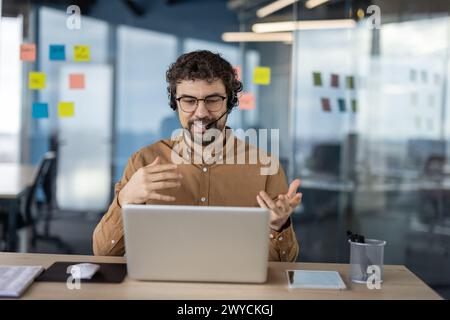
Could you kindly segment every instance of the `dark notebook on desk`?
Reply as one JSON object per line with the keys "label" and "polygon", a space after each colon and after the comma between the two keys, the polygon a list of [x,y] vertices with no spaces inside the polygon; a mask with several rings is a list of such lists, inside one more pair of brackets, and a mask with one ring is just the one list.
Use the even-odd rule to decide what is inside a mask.
{"label": "dark notebook on desk", "polygon": [[[101,267],[94,275],[91,279],[81,279],[81,283],[121,283],[127,274],[126,263],[97,263],[93,262]],[[43,272],[35,281],[50,282],[66,282],[70,275],[67,271],[68,267],[75,264],[82,263],[83,262],[56,262]]]}

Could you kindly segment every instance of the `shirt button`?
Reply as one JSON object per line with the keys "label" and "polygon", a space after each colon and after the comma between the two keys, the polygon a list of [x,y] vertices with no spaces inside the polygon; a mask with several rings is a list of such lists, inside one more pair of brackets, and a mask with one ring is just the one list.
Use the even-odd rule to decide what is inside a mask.
{"label": "shirt button", "polygon": [[204,198],[203,196],[200,200],[202,201],[200,202],[205,202],[206,200],[205,196]]}
{"label": "shirt button", "polygon": [[203,172],[207,172],[207,168],[205,167],[203,167]]}
{"label": "shirt button", "polygon": [[115,240],[111,240],[111,244],[115,244]]}
{"label": "shirt button", "polygon": [[273,234],[271,234],[269,235],[270,239],[273,239],[274,238]]}
{"label": "shirt button", "polygon": [[281,236],[277,239],[280,241],[284,240],[283,239],[283,237]]}

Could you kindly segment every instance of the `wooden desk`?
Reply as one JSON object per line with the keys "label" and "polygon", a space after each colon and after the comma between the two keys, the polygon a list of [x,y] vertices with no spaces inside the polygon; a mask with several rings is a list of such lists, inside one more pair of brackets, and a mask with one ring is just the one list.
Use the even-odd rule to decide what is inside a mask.
{"label": "wooden desk", "polygon": [[[161,282],[134,281],[127,277],[122,284],[81,284],[81,290],[68,290],[65,283],[35,282],[24,295],[22,299],[210,299],[268,299],[272,300],[279,299],[285,300],[292,299],[440,299],[442,298],[404,266],[385,266],[385,278],[380,290],[370,290],[364,285],[353,284],[347,279],[348,271],[348,265],[340,264],[294,263],[277,263],[271,262],[269,266],[268,281],[264,284],[235,284],[213,283]],[[285,272],[288,269],[336,270],[340,273],[348,288],[347,290],[308,290],[304,289],[288,290]],[[63,255],[0,253],[0,264],[7,265],[41,265],[48,268],[54,261],[121,263],[125,261],[123,257],[104,257]]]}
{"label": "wooden desk", "polygon": [[19,209],[20,200],[26,190],[33,182],[35,172],[35,167],[33,166],[21,164],[10,164],[0,163],[0,205],[6,207],[8,212],[8,227],[7,244],[6,249],[9,251],[16,251],[16,214]]}

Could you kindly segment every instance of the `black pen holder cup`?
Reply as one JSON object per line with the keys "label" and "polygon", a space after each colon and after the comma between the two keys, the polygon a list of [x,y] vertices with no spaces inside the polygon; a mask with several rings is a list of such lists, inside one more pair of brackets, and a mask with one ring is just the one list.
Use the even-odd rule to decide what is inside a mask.
{"label": "black pen holder cup", "polygon": [[383,271],[384,249],[386,241],[371,239],[365,239],[365,243],[355,242],[348,240],[350,245],[350,263],[349,276],[352,282],[363,284],[376,281],[380,283],[383,281]]}

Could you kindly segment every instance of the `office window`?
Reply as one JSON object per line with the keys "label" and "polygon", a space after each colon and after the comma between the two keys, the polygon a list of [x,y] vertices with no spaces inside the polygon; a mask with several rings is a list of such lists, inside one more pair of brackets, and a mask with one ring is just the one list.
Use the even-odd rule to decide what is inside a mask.
{"label": "office window", "polygon": [[[109,203],[111,179],[111,152],[113,79],[111,66],[108,62],[109,53],[109,25],[101,20],[83,17],[81,30],[71,30],[66,27],[66,12],[43,7],[39,10],[40,19],[38,49],[38,70],[47,74],[46,88],[37,92],[32,101],[49,103],[49,119],[32,119],[30,135],[33,159],[35,163],[48,148],[49,137],[56,134],[58,143],[57,202],[61,209],[94,211],[103,210]],[[90,62],[74,62],[74,48],[75,44],[90,46]],[[49,47],[54,44],[65,44],[66,56],[65,61],[49,60]],[[85,87],[82,91],[69,89],[69,74],[81,74],[85,75]],[[57,113],[59,102],[74,102],[74,117],[60,118]]]}
{"label": "office window", "polygon": [[448,175],[448,99],[448,79],[449,17],[429,16],[410,21],[385,24],[380,31],[380,54],[371,58],[371,80],[367,85],[367,116],[362,123],[358,145],[358,163],[356,174],[360,188],[355,194],[354,207],[357,218],[351,224],[359,226],[360,230],[379,234],[383,231],[385,239],[390,243],[390,250],[386,257],[391,263],[404,263],[431,284],[450,284],[450,273],[436,275],[441,270],[449,270],[450,262],[440,251],[448,246],[450,233],[448,229],[448,190],[446,186]]}
{"label": "office window", "polygon": [[443,286],[450,284],[450,273],[443,274],[440,270],[449,270],[450,262],[444,252],[449,243],[448,212],[449,202],[447,189],[449,144],[448,86],[449,64],[449,18],[433,16],[419,17],[398,23],[398,17],[393,16],[380,30],[370,30],[362,20],[355,29],[339,30],[304,30],[295,32],[294,54],[295,68],[293,88],[295,175],[302,178],[303,210],[296,220],[299,230],[298,235],[304,249],[300,259],[307,261],[337,261],[348,262],[348,246],[344,232],[349,229],[372,238],[386,240],[385,264],[404,264],[432,285]]}
{"label": "office window", "polygon": [[165,73],[170,64],[175,61],[177,54],[177,38],[173,35],[125,26],[119,26],[117,32],[117,43],[118,47],[117,62],[117,91],[118,91],[116,128],[115,181],[120,179],[128,159],[132,154],[146,145],[151,144],[163,138],[170,138],[172,131],[180,127],[177,113],[169,107],[165,78]]}
{"label": "office window", "polygon": [[[353,100],[360,104],[359,98],[363,89],[356,84],[361,77],[370,50],[365,44],[370,43],[368,31],[364,28],[352,30],[327,30],[299,31],[295,33],[295,45],[294,58],[296,62],[293,88],[294,100],[294,140],[296,173],[305,177],[326,176],[331,179],[340,179],[341,161],[340,144],[348,135],[356,131],[358,127],[358,118],[365,109],[355,112],[351,109]],[[353,77],[353,88],[347,84],[347,77]]]}
{"label": "office window", "polygon": [[0,17],[0,147],[0,162],[18,162],[20,159],[20,137],[21,129],[22,85],[21,81],[22,73],[22,64],[19,58],[19,51],[22,40],[22,17],[14,18]]}

